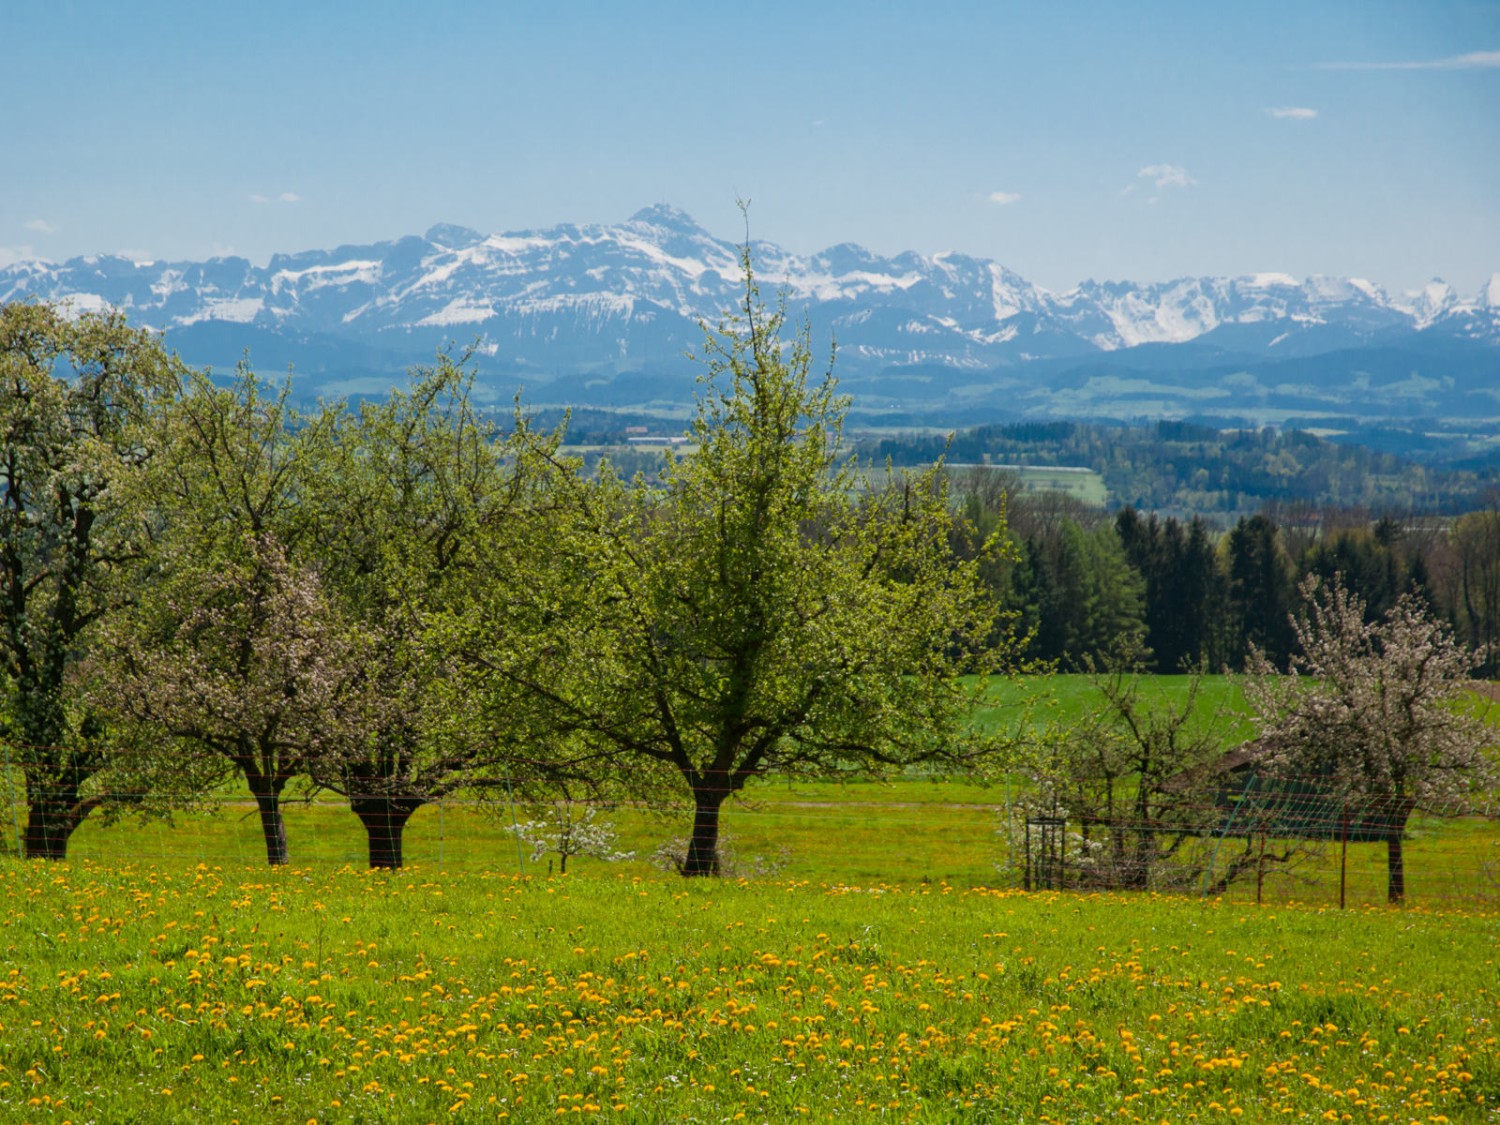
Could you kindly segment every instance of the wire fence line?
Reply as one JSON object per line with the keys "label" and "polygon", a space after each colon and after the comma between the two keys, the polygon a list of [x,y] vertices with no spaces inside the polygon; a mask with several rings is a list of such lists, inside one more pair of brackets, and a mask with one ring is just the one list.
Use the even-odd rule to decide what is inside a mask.
{"label": "wire fence line", "polygon": [[[931,779],[872,785],[765,783],[724,807],[725,850],[740,857],[728,870],[836,883],[940,881],[1046,891],[1134,891],[1188,894],[1235,901],[1298,902],[1349,907],[1387,902],[1395,876],[1408,906],[1484,909],[1500,907],[1500,818],[1493,803],[1415,810],[1408,803],[1341,798],[1316,778],[1271,778],[1249,772],[1220,781],[1161,816],[1108,816],[1043,804],[1038,793],[1020,782],[965,788],[965,798],[952,798]],[[691,806],[681,801],[555,804],[500,790],[490,797],[444,796],[423,804],[405,832],[404,860],[420,868],[488,869],[528,875],[547,874],[552,856],[523,846],[516,826],[593,811],[618,835],[622,871],[639,871],[690,829]],[[132,811],[128,793],[113,817],[107,808],[86,818],[68,843],[68,858],[87,862],[194,862],[254,869],[267,863],[257,803],[245,793],[227,788],[193,809],[144,818]],[[324,792],[291,795],[281,802],[293,865],[366,865],[369,839],[346,799]],[[0,766],[0,854],[19,856],[28,813],[25,781],[14,755]],[[569,870],[601,865],[584,856]]]}

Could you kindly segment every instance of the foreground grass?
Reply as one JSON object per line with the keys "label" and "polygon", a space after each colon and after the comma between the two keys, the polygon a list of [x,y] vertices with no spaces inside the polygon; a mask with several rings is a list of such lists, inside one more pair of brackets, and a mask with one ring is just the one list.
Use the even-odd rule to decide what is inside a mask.
{"label": "foreground grass", "polygon": [[1500,1100],[1497,969],[1500,921],[1495,915],[1269,909],[1161,898],[1038,896],[934,886],[856,888],[795,882],[725,885],[599,874],[551,880],[421,869],[386,874],[325,867],[256,872],[199,865],[4,864],[0,876],[0,1117],[20,1121],[410,1121],[583,1118],[635,1121],[853,1119],[918,1121],[1495,1120]]}

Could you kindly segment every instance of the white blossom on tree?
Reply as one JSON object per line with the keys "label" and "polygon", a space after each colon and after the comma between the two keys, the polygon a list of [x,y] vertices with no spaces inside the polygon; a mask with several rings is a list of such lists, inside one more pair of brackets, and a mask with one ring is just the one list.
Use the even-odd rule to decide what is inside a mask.
{"label": "white blossom on tree", "polygon": [[564,799],[555,801],[537,818],[516,824],[507,829],[533,848],[532,861],[536,862],[548,855],[558,856],[560,863],[560,872],[565,874],[569,858],[576,856],[595,858],[610,862],[632,859],[635,852],[617,850],[618,834],[609,822],[598,818],[598,807]]}
{"label": "white blossom on tree", "polygon": [[227,389],[198,373],[189,380],[186,393],[158,418],[160,451],[137,481],[132,506],[153,537],[128,605],[103,626],[95,665],[93,705],[139,738],[156,737],[166,754],[160,768],[193,773],[218,763],[241,776],[257,803],[269,864],[285,864],[289,857],[281,805],[286,786],[307,773],[315,759],[341,751],[359,734],[366,709],[377,704],[362,673],[370,646],[360,628],[337,612],[307,550],[310,514],[305,503],[309,461],[327,441],[327,420],[301,417],[290,407],[288,387],[270,388],[245,368]]}
{"label": "white blossom on tree", "polygon": [[1388,901],[1399,904],[1406,894],[1401,837],[1411,812],[1457,812],[1500,776],[1494,752],[1496,732],[1477,715],[1466,687],[1478,658],[1456,641],[1446,626],[1433,618],[1420,598],[1405,594],[1378,622],[1367,622],[1363,602],[1336,581],[1324,586],[1311,577],[1300,587],[1307,609],[1294,623],[1297,648],[1288,672],[1280,673],[1262,652],[1252,651],[1246,690],[1261,729],[1265,768],[1284,776],[1315,780],[1354,809],[1366,824],[1379,824],[1388,846]]}
{"label": "white blossom on tree", "polygon": [[185,564],[179,573],[167,569],[130,615],[104,629],[98,658],[110,668],[99,677],[97,707],[176,744],[176,751],[155,766],[200,779],[200,785],[220,781],[213,767],[228,767],[244,779],[256,801],[270,864],[286,864],[289,856],[282,810],[283,789],[320,754],[329,753],[356,735],[365,702],[357,673],[364,654],[353,631],[338,628],[314,573],[289,561],[283,545],[270,535],[245,537],[237,552],[222,551],[211,566]]}

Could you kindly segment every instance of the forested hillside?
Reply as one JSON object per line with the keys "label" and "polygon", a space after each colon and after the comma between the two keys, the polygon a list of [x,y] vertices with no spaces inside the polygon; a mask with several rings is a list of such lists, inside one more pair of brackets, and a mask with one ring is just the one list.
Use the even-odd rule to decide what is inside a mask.
{"label": "forested hillside", "polygon": [[1240,668],[1251,644],[1283,664],[1293,651],[1291,617],[1301,609],[1297,586],[1307,574],[1341,581],[1364,601],[1371,621],[1380,617],[1407,591],[1419,592],[1464,641],[1486,656],[1485,671],[1498,667],[1491,648],[1500,637],[1500,494],[1492,493],[1486,506],[1459,517],[1372,518],[1368,509],[1270,505],[1219,533],[1201,517],[1145,514],[1130,505],[1112,514],[1058,493],[1024,491],[1013,472],[971,467],[952,471],[954,501],[967,519],[967,548],[974,551],[986,536],[1002,530],[1014,547],[1014,558],[989,564],[984,572],[998,601],[1031,636],[1030,654],[1075,668],[1124,648],[1144,647],[1147,665],[1165,673],[1201,662],[1213,668]]}

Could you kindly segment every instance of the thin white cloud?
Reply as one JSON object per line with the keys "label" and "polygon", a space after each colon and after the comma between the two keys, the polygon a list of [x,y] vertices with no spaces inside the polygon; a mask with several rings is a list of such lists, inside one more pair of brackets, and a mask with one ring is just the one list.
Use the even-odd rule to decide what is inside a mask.
{"label": "thin white cloud", "polygon": [[52,224],[42,218],[37,218],[24,223],[25,229],[46,235],[50,235],[56,233],[56,229]]}
{"label": "thin white cloud", "polygon": [[1289,106],[1268,108],[1264,112],[1273,118],[1285,120],[1313,120],[1320,114],[1316,108]]}
{"label": "thin white cloud", "polygon": [[1142,168],[1137,172],[1137,177],[1151,179],[1157,188],[1172,187],[1186,188],[1197,183],[1183,167],[1166,163],[1150,165]]}
{"label": "thin white cloud", "polygon": [[284,203],[295,203],[300,201],[301,196],[294,192],[287,191],[281,193],[278,197],[278,201]]}
{"label": "thin white cloud", "polygon": [[1500,68],[1500,50],[1492,51],[1478,51],[1432,60],[1408,60],[1384,62],[1336,62],[1321,64],[1319,69],[1332,70],[1455,70]]}
{"label": "thin white cloud", "polygon": [[1007,206],[1020,201],[1021,197],[1020,193],[1000,191],[995,191],[990,193],[985,197],[987,202],[993,205],[1000,206]]}

